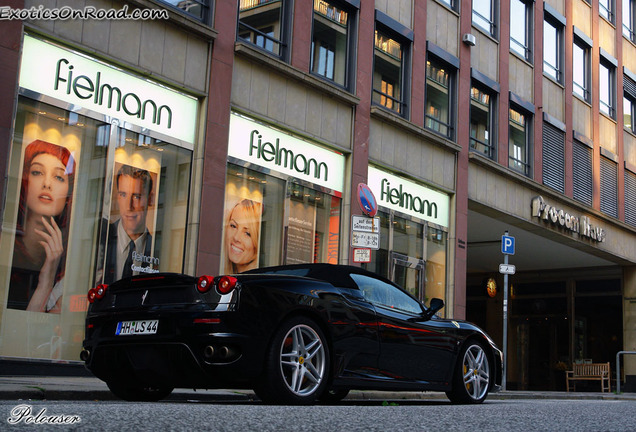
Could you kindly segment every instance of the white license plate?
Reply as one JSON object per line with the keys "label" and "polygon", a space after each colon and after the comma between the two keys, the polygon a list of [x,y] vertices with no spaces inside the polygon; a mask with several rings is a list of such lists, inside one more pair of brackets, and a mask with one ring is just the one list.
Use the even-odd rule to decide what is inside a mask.
{"label": "white license plate", "polygon": [[115,334],[118,335],[127,335],[150,334],[156,334],[158,326],[158,320],[142,320],[138,321],[128,321],[118,322]]}

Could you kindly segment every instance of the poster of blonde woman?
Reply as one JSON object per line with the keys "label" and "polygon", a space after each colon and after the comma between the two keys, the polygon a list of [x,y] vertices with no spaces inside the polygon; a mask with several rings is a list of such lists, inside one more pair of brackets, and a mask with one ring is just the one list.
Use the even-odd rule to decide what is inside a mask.
{"label": "poster of blonde woman", "polygon": [[228,190],[226,194],[225,214],[223,230],[223,244],[221,260],[223,274],[234,274],[257,268],[259,264],[260,236],[263,206],[259,195],[245,193],[237,195]]}

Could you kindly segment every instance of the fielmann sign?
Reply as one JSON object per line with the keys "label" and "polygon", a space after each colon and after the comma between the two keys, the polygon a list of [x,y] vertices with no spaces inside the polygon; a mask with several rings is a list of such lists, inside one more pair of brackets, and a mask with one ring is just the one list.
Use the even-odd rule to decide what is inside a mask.
{"label": "fielmann sign", "polygon": [[379,205],[391,209],[446,227],[449,223],[449,208],[450,200],[447,195],[373,167],[369,165],[368,172],[368,185],[374,193]]}
{"label": "fielmann sign", "polygon": [[53,44],[25,35],[20,75],[20,87],[93,111],[193,144],[194,140],[197,115],[197,99],[124,72],[116,68],[76,52],[65,49]]}

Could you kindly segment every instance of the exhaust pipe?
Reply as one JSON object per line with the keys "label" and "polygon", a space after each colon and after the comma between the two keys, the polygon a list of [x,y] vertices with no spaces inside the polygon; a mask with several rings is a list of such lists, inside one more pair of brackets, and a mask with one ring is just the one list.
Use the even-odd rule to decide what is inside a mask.
{"label": "exhaust pipe", "polygon": [[210,346],[206,346],[204,350],[204,355],[207,360],[212,359],[215,353],[215,349],[213,346],[209,345]]}
{"label": "exhaust pipe", "polygon": [[234,355],[235,353],[235,351],[231,348],[226,346],[222,346],[219,351],[219,354],[221,358],[226,359]]}
{"label": "exhaust pipe", "polygon": [[83,349],[80,354],[80,359],[85,362],[90,358],[90,351],[86,349]]}

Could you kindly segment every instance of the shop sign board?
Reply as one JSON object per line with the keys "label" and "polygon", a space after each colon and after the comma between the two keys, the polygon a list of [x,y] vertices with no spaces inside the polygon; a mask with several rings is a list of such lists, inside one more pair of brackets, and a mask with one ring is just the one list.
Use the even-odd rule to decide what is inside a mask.
{"label": "shop sign board", "polygon": [[372,218],[364,216],[356,215],[352,215],[352,231],[356,231],[372,233],[380,233],[380,221],[379,217]]}
{"label": "shop sign board", "polygon": [[357,248],[353,249],[354,254],[353,257],[353,262],[358,263],[367,263],[371,262],[371,249],[361,248]]}
{"label": "shop sign board", "polygon": [[344,186],[345,158],[342,154],[316,145],[298,137],[247,118],[236,113],[231,114],[230,125],[228,155],[279,172],[328,188],[335,192],[337,196],[341,196]]}
{"label": "shop sign board", "polygon": [[25,35],[24,40],[20,74],[20,87],[111,117],[112,121],[118,120],[122,126],[128,123],[183,141],[190,144],[194,143],[197,120],[197,99],[170,89],[164,86],[131,74],[113,66],[74,51]]}
{"label": "shop sign board", "polygon": [[449,218],[450,200],[449,196],[412,181],[394,175],[369,165],[368,172],[368,185],[378,199],[378,205],[391,209],[434,223],[443,227],[449,227]]}
{"label": "shop sign board", "polygon": [[375,250],[379,249],[380,241],[380,233],[369,233],[365,232],[351,231],[351,246],[355,248],[362,248],[375,249]]}

